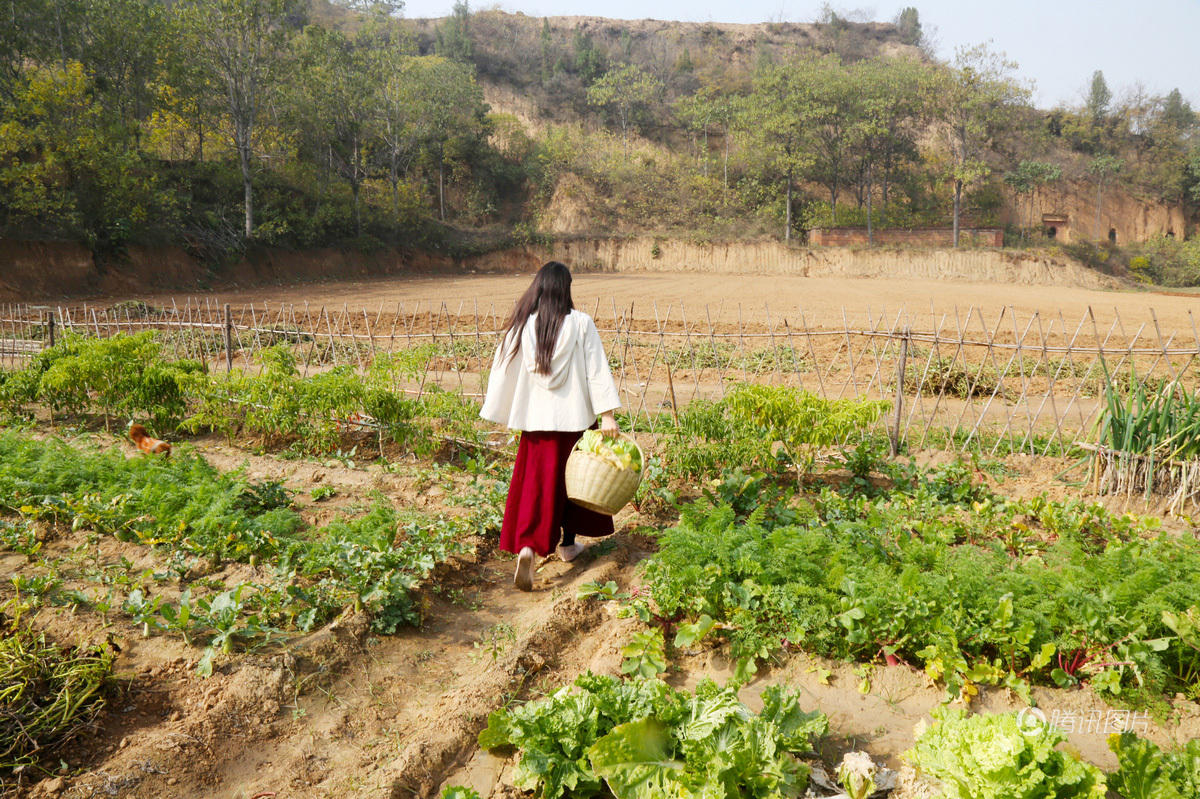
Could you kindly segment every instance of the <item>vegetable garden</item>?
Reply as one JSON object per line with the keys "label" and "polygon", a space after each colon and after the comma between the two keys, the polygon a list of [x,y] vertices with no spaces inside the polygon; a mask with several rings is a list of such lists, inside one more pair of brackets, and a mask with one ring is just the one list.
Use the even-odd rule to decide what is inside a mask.
{"label": "vegetable garden", "polygon": [[[196,327],[173,327],[143,308],[87,315],[90,329],[59,309],[54,324],[25,330],[0,373],[0,529],[4,646],[0,654],[0,781],[16,793],[151,796],[356,795],[614,797],[946,796],[950,797],[1200,797],[1200,538],[1190,518],[1196,438],[1194,382],[1168,340],[1157,363],[1127,338],[1123,358],[1077,361],[1078,348],[1053,343],[1030,355],[989,340],[982,360],[914,334],[863,336],[869,347],[795,349],[767,322],[695,341],[686,324],[641,335],[619,317],[608,349],[630,402],[621,427],[634,430],[647,456],[637,500],[617,518],[619,534],[573,564],[547,561],[530,596],[511,591],[511,559],[495,550],[513,441],[478,422],[476,401],[492,346],[479,325],[464,336],[461,314],[408,322],[411,346],[386,346],[376,319],[278,313],[243,324],[188,309]],[[136,454],[122,435],[132,421],[175,443],[169,458]],[[1117,715],[1104,731],[1057,728],[1041,718],[1059,709]],[[1049,428],[1015,420],[1039,395],[1054,407]],[[987,403],[1005,410],[995,426],[979,411]]]}
{"label": "vegetable garden", "polygon": [[[934,324],[916,330],[911,313],[874,311],[852,316],[843,308],[841,326],[809,324],[802,308],[779,309],[647,304],[620,308],[597,301],[588,310],[596,319],[630,415],[639,427],[656,432],[677,423],[678,410],[696,399],[722,398],[734,384],[749,382],[798,387],[824,399],[877,398],[892,401],[895,415],[875,421],[875,429],[918,448],[947,447],[995,454],[1018,451],[1041,455],[1061,452],[1079,438],[1090,438],[1105,411],[1108,385],[1118,386],[1122,397],[1140,386],[1151,394],[1172,383],[1194,392],[1200,343],[1193,330],[1164,331],[1151,309],[1149,320],[1125,321],[1117,310],[1103,320],[1090,309],[1077,319],[1050,313],[987,312],[976,307],[925,313]],[[65,334],[100,337],[157,330],[163,350],[174,361],[196,360],[227,372],[261,361],[262,350],[281,344],[291,344],[293,365],[302,378],[335,367],[366,373],[386,354],[400,361],[390,378],[391,390],[418,397],[434,385],[476,399],[481,396],[504,309],[474,301],[381,304],[376,308],[332,308],[280,303],[232,307],[190,300],[160,308],[133,301],[110,306],[8,307],[0,309],[0,364],[23,366],[30,355]]]}

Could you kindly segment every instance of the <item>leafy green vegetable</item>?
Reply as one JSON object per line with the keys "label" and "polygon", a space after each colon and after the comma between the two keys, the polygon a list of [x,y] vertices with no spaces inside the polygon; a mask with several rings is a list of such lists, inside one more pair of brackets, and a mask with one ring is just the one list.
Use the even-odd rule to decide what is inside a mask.
{"label": "leafy green vegetable", "polygon": [[580,450],[599,457],[619,469],[640,472],[642,468],[641,453],[633,442],[625,438],[607,438],[599,430],[588,430],[583,433],[577,446]]}
{"label": "leafy green vegetable", "polygon": [[839,782],[844,788],[849,799],[867,799],[876,791],[876,784],[874,779],[877,769],[874,763],[869,756],[861,752],[849,752],[844,757],[837,771],[837,777]]}
{"label": "leafy green vegetable", "polygon": [[337,495],[339,491],[335,486],[323,485],[314,488],[309,492],[314,502],[319,502]]}
{"label": "leafy green vegetable", "polygon": [[991,714],[969,715],[961,709],[940,708],[934,711],[934,723],[918,736],[916,745],[903,755],[924,773],[941,781],[946,799],[1013,799],[1017,797],[1043,797],[1047,799],[1106,799],[1105,775],[1098,769],[1054,748],[1066,738],[1049,725],[1023,725],[1016,714]]}
{"label": "leafy green vegetable", "polygon": [[1109,776],[1109,787],[1126,799],[1189,799],[1200,796],[1200,740],[1192,740],[1176,752],[1163,752],[1157,745],[1129,731],[1109,736],[1109,747],[1118,757],[1119,769]]}
{"label": "leafy green vegetable", "polygon": [[756,715],[738,700],[734,686],[721,687],[708,680],[698,685],[694,695],[673,689],[657,678],[636,677],[626,683],[611,677],[588,674],[546,698],[517,708],[494,712],[478,741],[487,750],[513,745],[522,752],[515,779],[518,787],[539,792],[541,799],[557,799],[561,796],[589,797],[600,793],[602,781],[617,799],[712,796],[745,798],[800,796],[807,784],[809,769],[797,757],[811,752],[814,739],[826,734],[827,722],[823,714],[802,712],[795,696],[776,686],[763,691],[763,713]]}
{"label": "leafy green vegetable", "polygon": [[586,751],[594,772],[605,781],[618,799],[660,799],[684,798],[691,796],[683,780],[686,763],[672,758],[670,733],[663,723],[652,717],[619,725]]}
{"label": "leafy green vegetable", "polygon": [[447,786],[441,795],[441,799],[481,799],[480,795],[474,789],[462,786]]}
{"label": "leafy green vegetable", "polygon": [[[976,684],[1002,685],[1026,695],[1032,683],[1075,684],[1086,681],[1112,694],[1129,690],[1194,691],[1200,671],[1200,649],[1186,612],[1200,594],[1200,542],[1164,535],[1149,539],[1152,525],[1077,502],[1008,501],[972,484],[970,473],[958,467],[899,477],[895,490],[870,496],[824,489],[795,514],[796,524],[771,523],[762,506],[743,518],[736,508],[700,501],[684,507],[678,525],[658,535],[659,550],[642,565],[657,616],[680,619],[677,646],[690,646],[704,631],[728,641],[733,657],[761,660],[784,647],[797,646],[824,656],[861,661],[902,661],[921,666],[953,696],[971,692]],[[1011,536],[1017,524],[1030,531],[1024,544],[1014,549]]]}
{"label": "leafy green vegetable", "polygon": [[715,622],[710,616],[703,614],[693,623],[688,623],[679,625],[674,642],[675,648],[687,648],[693,646],[701,640],[713,629]]}
{"label": "leafy green vegetable", "polygon": [[626,674],[634,674],[643,677],[653,677],[667,670],[664,639],[661,629],[642,630],[634,634],[630,642],[622,650],[623,657],[622,672]]}

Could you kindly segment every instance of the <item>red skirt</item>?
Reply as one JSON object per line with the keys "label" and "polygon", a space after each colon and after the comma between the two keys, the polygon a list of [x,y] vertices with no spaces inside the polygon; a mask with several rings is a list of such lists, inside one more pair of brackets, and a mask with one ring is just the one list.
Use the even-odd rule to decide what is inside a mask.
{"label": "red skirt", "polygon": [[614,534],[613,517],[580,507],[567,499],[565,485],[565,469],[568,456],[582,432],[528,431],[521,435],[501,529],[500,549],[518,554],[523,547],[530,547],[540,556],[548,556],[559,542],[562,530],[589,537],[598,537]]}

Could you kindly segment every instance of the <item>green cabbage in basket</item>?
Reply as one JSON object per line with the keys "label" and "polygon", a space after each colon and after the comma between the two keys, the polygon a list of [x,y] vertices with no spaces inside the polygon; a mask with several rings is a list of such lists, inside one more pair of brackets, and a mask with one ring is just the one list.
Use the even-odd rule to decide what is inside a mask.
{"label": "green cabbage in basket", "polygon": [[620,469],[640,472],[642,467],[640,452],[632,441],[624,438],[605,438],[599,430],[589,430],[584,432],[578,446],[581,450],[595,455],[603,459]]}

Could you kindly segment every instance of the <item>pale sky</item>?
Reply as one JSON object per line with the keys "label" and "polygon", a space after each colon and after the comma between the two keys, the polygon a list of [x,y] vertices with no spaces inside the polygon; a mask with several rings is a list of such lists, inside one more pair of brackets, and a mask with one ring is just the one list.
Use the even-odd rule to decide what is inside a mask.
{"label": "pale sky", "polygon": [[[857,10],[868,19],[888,22],[906,4],[917,7],[924,28],[935,27],[939,58],[949,58],[957,46],[970,46],[987,41],[1019,64],[1021,76],[1036,81],[1035,103],[1041,107],[1080,103],[1095,69],[1102,70],[1115,98],[1139,82],[1152,94],[1163,94],[1178,87],[1195,109],[1200,106],[1200,0],[1141,0],[1137,2],[1110,2],[1082,0],[924,0],[866,4],[851,2],[829,4],[847,15]],[[691,21],[749,23],[769,21],[814,22],[824,3],[787,0],[743,0],[737,3],[708,0],[661,0],[653,4],[640,0],[507,0],[497,3],[473,0],[471,8],[497,7],[534,16],[590,15],[626,19],[652,18]],[[434,17],[448,15],[454,0],[407,0],[405,17]]]}

